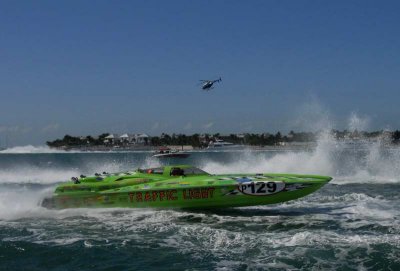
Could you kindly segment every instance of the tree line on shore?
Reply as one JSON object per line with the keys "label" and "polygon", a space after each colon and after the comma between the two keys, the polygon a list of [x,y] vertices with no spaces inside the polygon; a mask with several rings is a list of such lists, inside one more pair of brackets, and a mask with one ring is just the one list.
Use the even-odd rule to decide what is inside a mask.
{"label": "tree line on shore", "polygon": [[[164,133],[159,136],[154,136],[145,141],[144,145],[156,146],[175,145],[190,145],[196,148],[206,147],[210,142],[219,139],[235,144],[243,145],[264,146],[270,146],[294,142],[314,142],[318,139],[319,132],[297,132],[291,131],[286,135],[282,135],[279,131],[275,134],[266,133],[258,134],[252,133],[221,135],[220,133],[210,134],[194,134],[190,135],[180,134],[170,134]],[[89,135],[84,137],[78,136],[65,135],[62,139],[57,139],[53,141],[47,141],[46,144],[50,147],[58,148],[63,147],[98,146],[106,146],[111,144],[105,142],[106,137],[110,135],[109,133],[104,133],[96,137]],[[393,143],[400,144],[400,130],[392,132],[384,131],[364,132],[343,130],[345,131],[332,130],[331,133],[336,139],[350,139],[355,140],[360,139],[377,138],[384,135]],[[129,142],[121,140],[112,141],[112,145],[123,146],[129,145]]]}

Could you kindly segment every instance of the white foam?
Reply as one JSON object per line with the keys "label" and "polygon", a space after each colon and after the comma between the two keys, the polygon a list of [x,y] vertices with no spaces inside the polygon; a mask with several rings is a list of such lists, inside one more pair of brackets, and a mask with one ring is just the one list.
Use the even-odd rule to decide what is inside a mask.
{"label": "white foam", "polygon": [[47,195],[50,195],[54,189],[54,187],[42,188],[39,190],[32,190],[31,188],[24,186],[20,186],[12,188],[6,187],[0,187],[0,220],[2,219],[11,220],[20,218],[27,217],[37,216],[39,210],[44,208],[39,206],[40,201]]}
{"label": "white foam", "polygon": [[28,183],[43,184],[52,184],[57,183],[68,180],[73,176],[79,176],[79,171],[72,169],[49,169],[36,167],[24,166],[12,168],[4,169],[0,169],[0,183],[11,183],[24,184]]}
{"label": "white foam", "polygon": [[[334,247],[335,258],[348,257],[348,252],[362,247],[372,253],[374,244],[384,244],[400,248],[399,228],[390,230],[391,234],[385,233],[374,234],[364,231],[355,232],[356,225],[351,223],[363,220],[371,225],[381,225],[380,220],[396,221],[388,215],[374,217],[374,212],[386,209],[391,202],[359,193],[352,193],[339,196],[323,196],[272,207],[258,207],[258,209],[293,210],[315,206],[319,203],[326,206],[349,208],[324,212],[324,214],[303,214],[292,216],[267,214],[252,216],[235,216],[183,211],[142,209],[73,209],[57,211],[37,209],[36,213],[43,219],[36,219],[25,223],[9,221],[5,222],[0,220],[0,224],[27,230],[32,234],[12,237],[12,241],[22,240],[35,243],[65,245],[80,242],[86,247],[110,245],[123,246],[132,241],[144,248],[149,248],[155,243],[167,250],[172,248],[182,254],[190,254],[190,259],[201,260],[207,255],[212,255],[219,270],[234,269],[246,263],[249,268],[265,268],[290,267],[284,259],[300,259],[308,254],[311,249]],[[337,220],[343,221],[337,231],[334,227],[324,227],[331,222],[336,224]],[[329,259],[320,259],[316,256],[318,261],[323,261],[331,267],[338,262],[329,263]],[[364,208],[368,207],[373,210],[366,217]],[[246,255],[246,262],[241,259],[241,255]],[[277,224],[280,229],[273,229]],[[34,215],[35,210],[29,214]]]}
{"label": "white foam", "polygon": [[400,148],[389,148],[381,141],[373,142],[363,145],[357,145],[349,147],[348,143],[335,140],[331,134],[325,132],[320,135],[315,149],[311,151],[292,151],[263,153],[247,151],[237,155],[237,159],[232,162],[219,162],[201,161],[203,162],[199,165],[207,171],[218,174],[227,173],[263,173],[270,172],[293,173],[328,175],[334,177],[333,183],[338,184],[361,183],[400,183],[400,165],[398,162],[400,159]]}
{"label": "white foam", "polygon": [[[19,146],[8,148],[4,150],[0,151],[0,154],[28,154],[53,153],[67,153],[67,151],[56,149],[50,148],[47,146],[39,146],[28,145],[24,146]],[[80,151],[74,151],[70,153],[75,153]]]}

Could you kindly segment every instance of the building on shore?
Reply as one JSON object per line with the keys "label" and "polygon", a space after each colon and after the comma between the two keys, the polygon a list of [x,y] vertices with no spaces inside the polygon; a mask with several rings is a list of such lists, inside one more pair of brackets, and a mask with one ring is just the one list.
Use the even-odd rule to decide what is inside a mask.
{"label": "building on shore", "polygon": [[125,146],[134,145],[148,145],[150,141],[150,136],[144,133],[139,133],[133,134],[129,133],[125,133],[121,135],[115,134],[111,134],[104,138],[104,141],[103,141],[105,145],[121,145]]}

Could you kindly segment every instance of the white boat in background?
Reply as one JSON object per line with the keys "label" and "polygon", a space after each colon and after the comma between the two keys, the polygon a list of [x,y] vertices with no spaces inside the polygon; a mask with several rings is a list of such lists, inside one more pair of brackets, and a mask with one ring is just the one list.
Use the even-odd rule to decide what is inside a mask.
{"label": "white boat in background", "polygon": [[214,141],[210,141],[207,148],[220,148],[231,147],[235,147],[238,146],[234,144],[229,142],[226,142],[220,139],[215,139]]}
{"label": "white boat in background", "polygon": [[190,154],[176,150],[172,150],[169,148],[161,148],[151,157],[160,158],[187,158]]}

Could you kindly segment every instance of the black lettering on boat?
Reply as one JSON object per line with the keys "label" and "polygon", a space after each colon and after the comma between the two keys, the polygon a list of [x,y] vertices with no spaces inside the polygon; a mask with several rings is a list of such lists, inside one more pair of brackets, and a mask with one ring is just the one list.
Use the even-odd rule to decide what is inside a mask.
{"label": "black lettering on boat", "polygon": [[243,183],[238,186],[238,190],[244,194],[248,195],[259,196],[266,196],[278,193],[284,190],[285,188],[285,183],[281,181],[273,181],[267,182],[258,181],[254,182],[249,182]]}
{"label": "black lettering on boat", "polygon": [[257,193],[266,193],[265,188],[264,190],[265,186],[265,183],[263,182],[259,182],[259,185],[260,183],[258,190],[257,188]]}
{"label": "black lettering on boat", "polygon": [[277,188],[277,184],[274,182],[268,182],[267,184],[268,192],[273,193],[275,192]]}

